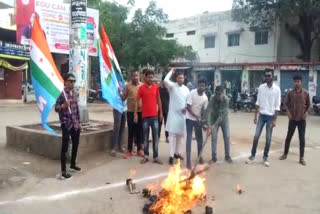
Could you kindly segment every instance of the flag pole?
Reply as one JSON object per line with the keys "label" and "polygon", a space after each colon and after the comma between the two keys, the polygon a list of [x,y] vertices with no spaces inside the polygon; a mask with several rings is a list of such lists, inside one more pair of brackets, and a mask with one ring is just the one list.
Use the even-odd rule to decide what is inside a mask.
{"label": "flag pole", "polygon": [[[63,90],[63,93],[66,101],[68,102],[67,95],[66,97],[65,90]],[[69,113],[72,114],[72,112],[70,106],[68,106]]]}

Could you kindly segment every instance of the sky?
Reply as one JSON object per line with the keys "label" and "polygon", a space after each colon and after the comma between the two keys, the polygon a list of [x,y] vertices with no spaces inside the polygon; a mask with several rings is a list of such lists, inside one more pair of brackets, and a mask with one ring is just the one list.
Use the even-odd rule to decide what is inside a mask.
{"label": "sky", "polygon": [[[232,0],[156,0],[158,7],[163,9],[165,13],[169,14],[169,20],[179,19],[195,15],[200,14],[206,11],[210,12],[230,10],[232,6]],[[135,0],[135,9],[140,8],[144,9],[149,5],[150,0]],[[113,0],[120,4],[126,5],[129,0]]]}
{"label": "sky", "polygon": [[[230,10],[232,6],[232,0],[156,0],[158,7],[162,8],[169,16],[169,20],[179,19],[195,15],[200,14],[206,11],[210,12]],[[135,0],[135,9],[140,8],[145,9],[149,4],[150,0]],[[128,0],[112,0],[120,4],[127,5]],[[8,4],[13,5],[14,0],[0,0],[0,1]],[[131,16],[133,16],[133,9]]]}
{"label": "sky", "polygon": [[14,0],[0,0],[0,2],[2,2],[8,5],[13,6],[14,4]]}

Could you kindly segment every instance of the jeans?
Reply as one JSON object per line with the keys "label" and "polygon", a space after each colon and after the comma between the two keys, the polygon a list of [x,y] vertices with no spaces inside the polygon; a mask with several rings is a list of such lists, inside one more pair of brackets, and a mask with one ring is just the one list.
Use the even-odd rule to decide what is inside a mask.
{"label": "jeans", "polygon": [[290,143],[295,131],[296,127],[298,127],[299,136],[300,146],[300,158],[302,158],[304,157],[305,141],[306,121],[304,120],[298,121],[290,120],[289,122],[287,136],[285,142],[285,147],[284,154],[286,155],[289,153]]}
{"label": "jeans", "polygon": [[143,141],[142,130],[142,116],[141,112],[138,112],[138,123],[134,123],[134,112],[127,112],[127,116],[128,134],[128,151],[131,152],[132,152],[133,147],[133,143],[134,141],[137,146],[137,151],[141,150],[141,146]]}
{"label": "jeans", "polygon": [[158,136],[158,132],[159,126],[158,117],[149,117],[143,119],[143,131],[144,149],[144,153],[146,158],[148,158],[149,154],[149,145],[148,140],[149,132],[149,128],[150,126],[152,131],[153,149],[153,159],[156,159],[158,156],[158,143],[159,139]]}
{"label": "jeans", "polygon": [[251,154],[254,158],[255,157],[259,139],[264,126],[266,123],[266,142],[264,150],[264,154],[263,158],[266,159],[268,158],[268,155],[271,144],[272,132],[273,128],[272,126],[273,116],[266,115],[260,114],[259,117],[257,125],[252,147]]}
{"label": "jeans", "polygon": [[[163,116],[164,124],[165,125],[166,125],[168,114],[168,112],[163,112]],[[163,122],[163,121],[160,121],[159,119],[159,129],[158,136],[160,140],[161,133],[161,129]],[[169,134],[166,130],[165,133],[166,138],[170,137],[169,136]]]}
{"label": "jeans", "polygon": [[66,157],[68,150],[70,136],[71,136],[72,142],[72,152],[70,165],[73,166],[77,165],[76,164],[77,153],[78,149],[80,134],[80,129],[74,129],[73,127],[69,130],[65,127],[63,125],[61,126],[62,130],[62,139],[61,156],[60,154],[61,162],[61,170],[62,172],[66,172]]}
{"label": "jeans", "polygon": [[202,128],[200,122],[191,120],[190,119],[186,119],[186,127],[187,133],[186,144],[187,168],[190,169],[191,169],[191,154],[192,138],[193,128],[195,129],[196,141],[197,141],[198,157],[199,157],[203,142]]}
{"label": "jeans", "polygon": [[121,113],[115,109],[113,109],[114,126],[113,133],[112,146],[112,150],[114,150],[117,145],[120,150],[121,147],[121,142],[124,131],[125,125],[126,115],[125,117],[125,112]]}
{"label": "jeans", "polygon": [[224,120],[215,124],[212,135],[212,160],[216,160],[217,158],[217,148],[218,132],[220,127],[221,127],[223,135],[224,140],[225,156],[226,157],[230,157],[230,133],[229,122],[228,118]]}

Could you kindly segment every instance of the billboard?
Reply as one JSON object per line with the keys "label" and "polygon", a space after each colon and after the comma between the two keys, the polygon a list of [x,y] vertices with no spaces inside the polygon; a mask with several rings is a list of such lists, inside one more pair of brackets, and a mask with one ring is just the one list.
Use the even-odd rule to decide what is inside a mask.
{"label": "billboard", "polygon": [[[17,0],[17,16],[16,20],[17,26],[17,32],[16,37],[17,43],[21,44],[28,45],[30,41],[32,24],[35,16],[38,16],[40,21],[41,26],[45,33],[50,50],[54,53],[69,54],[69,41],[70,19],[70,4],[58,3],[51,0]],[[88,54],[92,56],[97,56],[97,35],[95,35],[96,29],[99,25],[99,11],[94,9],[87,8],[87,34]]]}

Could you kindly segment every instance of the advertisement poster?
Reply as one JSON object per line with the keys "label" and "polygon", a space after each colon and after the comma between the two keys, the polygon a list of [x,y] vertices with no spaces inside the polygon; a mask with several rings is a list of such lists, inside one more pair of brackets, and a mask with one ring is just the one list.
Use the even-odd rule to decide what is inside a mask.
{"label": "advertisement poster", "polygon": [[[43,0],[17,0],[17,43],[28,45],[30,42],[32,24],[35,16],[38,16],[40,21],[41,26],[45,33],[51,52],[65,54],[69,54],[69,39],[70,17],[70,4],[56,3],[55,1]],[[87,19],[88,54],[91,56],[97,56],[97,35],[95,35],[95,30],[99,25],[99,11],[94,9],[87,8]]]}

